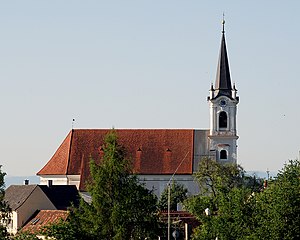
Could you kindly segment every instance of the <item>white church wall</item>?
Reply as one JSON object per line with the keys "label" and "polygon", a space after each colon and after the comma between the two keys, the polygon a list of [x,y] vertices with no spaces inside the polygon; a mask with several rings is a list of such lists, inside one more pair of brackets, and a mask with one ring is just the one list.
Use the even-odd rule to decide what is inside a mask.
{"label": "white church wall", "polygon": [[[151,190],[154,189],[154,193],[159,197],[167,186],[167,184],[172,182],[172,180],[170,182],[172,175],[138,175],[139,180],[146,185],[147,189]],[[191,195],[195,195],[199,193],[199,187],[196,181],[195,180],[193,175],[174,175],[172,179],[177,180],[175,181],[185,186],[188,190],[188,194]]]}
{"label": "white church wall", "polygon": [[48,185],[50,180],[52,183],[54,185],[74,185],[78,188],[77,189],[79,188],[80,180],[80,175],[40,175],[40,185]]}
{"label": "white church wall", "polygon": [[[172,176],[173,175],[138,175],[138,179],[143,183],[145,183],[145,186],[150,190],[154,189],[154,193],[159,197],[163,191],[166,187]],[[79,190],[80,179],[80,175],[45,175],[40,177],[40,185],[47,185],[49,180],[51,180],[53,185],[75,185]],[[194,195],[199,193],[199,188],[195,180],[193,175],[176,175],[172,178],[179,183],[184,185],[187,188],[190,195]]]}
{"label": "white church wall", "polygon": [[198,167],[201,159],[206,156],[208,156],[210,155],[209,150],[209,142],[208,140],[209,130],[195,130],[194,133],[194,147],[193,166],[193,173],[198,171]]}

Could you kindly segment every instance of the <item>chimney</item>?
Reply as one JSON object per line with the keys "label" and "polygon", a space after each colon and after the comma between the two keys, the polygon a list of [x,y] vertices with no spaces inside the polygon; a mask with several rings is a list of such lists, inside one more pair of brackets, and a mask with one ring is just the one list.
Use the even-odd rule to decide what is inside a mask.
{"label": "chimney", "polygon": [[24,185],[29,185],[29,180],[27,179],[24,180]]}
{"label": "chimney", "polygon": [[49,188],[52,187],[53,183],[53,180],[48,180],[47,185]]}

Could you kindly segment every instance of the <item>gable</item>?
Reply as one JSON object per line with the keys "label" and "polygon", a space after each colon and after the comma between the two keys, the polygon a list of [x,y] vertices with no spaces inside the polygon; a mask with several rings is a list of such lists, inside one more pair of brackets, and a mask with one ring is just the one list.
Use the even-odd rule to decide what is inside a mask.
{"label": "gable", "polygon": [[10,207],[13,211],[17,210],[18,208],[24,204],[24,203],[30,196],[37,186],[38,185],[12,185],[8,187],[5,192],[4,201],[8,203]]}

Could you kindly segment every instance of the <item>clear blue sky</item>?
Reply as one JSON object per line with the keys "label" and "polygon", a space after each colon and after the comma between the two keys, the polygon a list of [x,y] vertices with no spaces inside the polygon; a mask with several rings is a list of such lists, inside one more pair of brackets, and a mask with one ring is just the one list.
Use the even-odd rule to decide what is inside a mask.
{"label": "clear blue sky", "polygon": [[206,99],[210,85],[215,79],[221,36],[221,20],[224,11],[226,22],[226,36],[232,79],[236,84],[240,98],[238,113],[238,159],[246,170],[277,171],[287,160],[298,158],[300,129],[299,93],[300,87],[300,30],[300,1],[208,1],[148,0],[70,1],[10,0],[0,2],[0,104],[1,110],[0,133],[0,163],[7,174],[15,176],[34,175],[48,161],[70,130],[72,119],[76,119],[75,128],[171,128],[188,128],[205,129],[209,127],[209,111]]}

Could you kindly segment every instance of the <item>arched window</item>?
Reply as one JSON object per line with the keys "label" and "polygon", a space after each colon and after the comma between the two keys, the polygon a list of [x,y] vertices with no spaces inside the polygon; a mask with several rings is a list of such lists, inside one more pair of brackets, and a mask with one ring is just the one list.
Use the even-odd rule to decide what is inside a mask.
{"label": "arched window", "polygon": [[227,151],[225,150],[221,150],[220,153],[220,159],[224,160],[227,159]]}
{"label": "arched window", "polygon": [[227,113],[223,111],[221,113],[220,111],[219,118],[219,128],[227,128]]}

